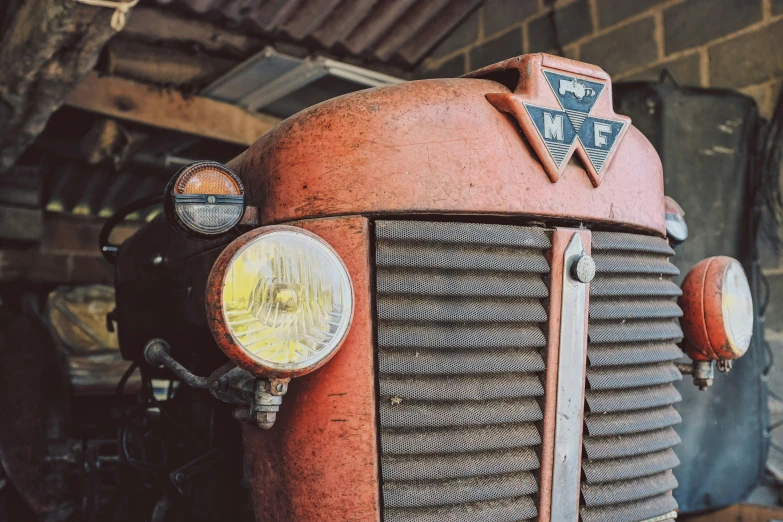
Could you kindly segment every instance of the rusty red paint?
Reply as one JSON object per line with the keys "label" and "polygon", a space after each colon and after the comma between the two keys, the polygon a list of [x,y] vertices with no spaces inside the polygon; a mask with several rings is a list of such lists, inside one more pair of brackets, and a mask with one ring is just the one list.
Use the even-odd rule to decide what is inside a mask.
{"label": "rusty red paint", "polygon": [[[539,522],[550,522],[553,480],[554,448],[558,382],[558,372],[560,341],[560,320],[561,316],[564,258],[564,254],[574,233],[580,233],[586,254],[591,253],[591,234],[589,230],[558,228],[553,231],[551,248],[547,253],[547,259],[550,265],[549,286],[549,316],[546,355],[546,366],[544,386],[545,390],[543,409],[541,457],[539,473]],[[585,310],[589,310],[589,283],[588,285]],[[586,364],[586,348],[587,340],[585,337],[585,366]],[[585,332],[587,332],[587,314],[585,320]],[[583,397],[585,383],[582,383]]]}
{"label": "rusty red paint", "polygon": [[370,251],[368,220],[360,216],[293,223],[325,239],[343,259],[353,281],[355,300],[353,323],[342,347],[329,364],[306,376],[292,380],[272,430],[263,430],[250,426],[243,426],[244,445],[256,520],[262,522],[340,521],[371,522],[380,520],[379,476],[372,314],[371,306]]}
{"label": "rusty red paint", "polygon": [[256,375],[261,376],[283,378],[297,377],[312,372],[327,363],[340,349],[342,342],[326,357],[311,366],[294,370],[283,370],[264,367],[252,359],[246,350],[239,346],[233,337],[227,326],[224,315],[223,289],[227,270],[235,255],[245,246],[252,241],[271,233],[279,231],[294,230],[300,233],[304,233],[331,249],[331,245],[315,234],[305,231],[300,228],[284,225],[279,225],[258,228],[244,234],[229,244],[222,252],[215,262],[207,280],[205,305],[207,321],[217,344],[223,352],[239,366]]}
{"label": "rusty red paint", "polygon": [[[395,86],[367,90],[336,98],[302,111],[275,127],[229,164],[245,183],[249,204],[259,206],[262,225],[301,219],[356,214],[391,215],[397,214],[490,215],[580,220],[644,230],[661,236],[665,234],[662,172],[659,157],[650,143],[633,126],[628,129],[599,187],[594,187],[585,169],[573,162],[566,167],[558,182],[552,184],[536,154],[521,136],[515,122],[487,101],[486,94],[509,94],[509,90],[498,82],[475,78],[415,81]],[[580,67],[595,75],[595,67],[570,63],[571,70],[580,71]],[[522,82],[519,89],[533,88],[531,82]],[[610,103],[605,94],[601,103]]]}
{"label": "rusty red paint", "polygon": [[681,286],[683,294],[679,297],[679,305],[684,312],[680,322],[687,341],[682,348],[693,361],[732,360],[740,357],[745,353],[737,350],[729,340],[723,316],[722,296],[726,272],[731,264],[738,263],[735,259],[725,256],[715,256],[703,260],[696,264],[686,276]]}

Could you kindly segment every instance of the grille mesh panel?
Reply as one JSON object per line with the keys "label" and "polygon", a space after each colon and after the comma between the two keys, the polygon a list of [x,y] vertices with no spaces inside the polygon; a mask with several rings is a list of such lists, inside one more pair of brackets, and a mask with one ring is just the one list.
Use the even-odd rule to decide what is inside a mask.
{"label": "grille mesh panel", "polygon": [[673,361],[683,355],[676,344],[683,336],[677,320],[682,314],[674,299],[681,293],[670,277],[680,272],[667,258],[673,253],[666,240],[633,234],[594,232],[592,236],[592,255],[596,262],[596,277],[591,284],[590,297],[587,386],[585,401],[585,422],[581,522],[636,522],[667,514],[678,507],[670,491],[678,485],[671,470],[680,463],[671,448],[680,443],[679,435],[671,428],[682,420],[673,407],[682,398],[672,384],[682,378]]}
{"label": "grille mesh panel", "polygon": [[476,224],[386,221],[376,222],[376,244],[379,382],[384,521],[417,522],[522,521],[536,518],[537,483],[533,475],[540,466],[535,448],[542,442],[536,423],[543,418],[538,399],[543,395],[542,373],[545,369],[541,349],[545,347],[547,314],[544,302],[549,293],[544,279],[550,268],[543,254],[550,246],[549,233],[537,228]]}

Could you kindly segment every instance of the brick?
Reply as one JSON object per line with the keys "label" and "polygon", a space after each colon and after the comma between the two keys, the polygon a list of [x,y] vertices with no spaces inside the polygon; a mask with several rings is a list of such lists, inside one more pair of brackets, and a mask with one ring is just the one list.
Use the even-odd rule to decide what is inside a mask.
{"label": "brick", "polygon": [[664,36],[665,50],[667,54],[702,45],[720,37],[728,35],[761,20],[762,16],[762,0],[727,0],[717,3],[713,0],[690,0],[683,3],[674,5],[664,11]]}
{"label": "brick", "polygon": [[597,0],[598,16],[598,24],[600,28],[605,28],[616,24],[626,19],[643,12],[659,4],[664,0]]}
{"label": "brick", "polygon": [[654,38],[654,20],[650,17],[618,28],[582,45],[580,52],[580,61],[595,64],[601,67],[608,73],[613,76],[657,60],[657,48]]}
{"label": "brick", "polygon": [[664,62],[627,77],[622,78],[622,81],[659,81],[661,72],[667,68],[679,85],[684,86],[700,86],[700,55],[696,53],[689,55]]}
{"label": "brick", "polygon": [[555,21],[554,14],[551,12],[545,15],[530,21],[528,24],[528,43],[529,47],[528,52],[533,53],[550,51],[558,48],[558,42],[555,27]]}
{"label": "brick", "polygon": [[484,35],[490,36],[502,31],[507,28],[516,25],[537,12],[538,8],[537,2],[529,0],[487,0],[483,7],[484,23]]}
{"label": "brick", "polygon": [[590,7],[587,0],[577,0],[577,1],[555,10],[555,18],[558,40],[561,47],[566,45],[592,33],[594,28],[590,11]]}
{"label": "brick", "polygon": [[429,56],[436,57],[445,56],[476,41],[479,33],[479,15],[477,10],[457,27],[457,28],[435,47]]}
{"label": "brick", "polygon": [[490,40],[471,50],[469,55],[470,61],[470,67],[472,70],[499,62],[508,58],[522,54],[522,33],[521,28],[515,28],[494,39]]}
{"label": "brick", "polygon": [[709,48],[710,71],[710,81],[712,86],[719,87],[737,88],[764,83],[774,79],[783,77],[783,48],[781,48],[781,36],[783,32],[783,20],[782,20],[753,32],[742,35],[719,44],[714,45]]}
{"label": "brick", "polygon": [[460,54],[443,62],[441,65],[435,68],[421,68],[416,74],[419,79],[433,78],[450,78],[457,77],[467,72],[465,69],[465,58],[464,54]]}

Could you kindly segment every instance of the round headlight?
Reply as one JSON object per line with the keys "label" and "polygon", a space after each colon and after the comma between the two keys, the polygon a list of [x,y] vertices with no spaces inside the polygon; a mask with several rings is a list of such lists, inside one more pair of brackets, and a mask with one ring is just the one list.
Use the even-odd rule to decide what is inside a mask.
{"label": "round headlight", "polygon": [[238,224],[242,217],[245,209],[245,195],[243,186],[237,175],[221,163],[201,161],[189,165],[180,170],[171,180],[166,189],[164,200],[164,206],[169,222],[186,235],[197,238],[206,239],[225,233]]}
{"label": "round headlight", "polygon": [[287,226],[273,226],[256,229],[238,238],[225,249],[212,268],[208,283],[207,312],[213,335],[223,351],[240,366],[257,375],[280,377],[291,377],[308,373],[323,365],[336,353],[348,331],[353,312],[353,291],[348,271],[337,253],[318,236],[298,228]]}
{"label": "round headlight", "polygon": [[680,305],[683,310],[682,327],[689,344],[686,348],[690,357],[694,360],[706,361],[711,360],[732,360],[741,357],[748,349],[752,336],[754,315],[752,299],[749,285],[741,264],[733,258],[720,256],[708,258],[698,263],[688,274],[682,284],[683,294],[680,298]]}

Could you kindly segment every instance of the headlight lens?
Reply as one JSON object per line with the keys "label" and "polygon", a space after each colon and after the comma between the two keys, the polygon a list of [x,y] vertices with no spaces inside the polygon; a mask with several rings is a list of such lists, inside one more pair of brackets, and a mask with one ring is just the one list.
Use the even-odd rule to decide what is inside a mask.
{"label": "headlight lens", "polygon": [[735,352],[744,353],[749,346],[752,335],[753,317],[753,305],[748,281],[740,264],[736,261],[728,265],[724,275],[722,298],[723,321],[728,340],[732,345]]}
{"label": "headlight lens", "polygon": [[[220,281],[210,278],[210,284],[219,284],[221,318],[240,353],[229,349],[228,356],[239,356],[247,370],[248,361],[260,373],[284,376],[306,373],[318,367],[336,351],[348,331],[353,311],[353,298],[351,282],[345,265],[331,247],[318,237],[294,227],[270,227],[270,231],[258,229],[241,237],[226,249],[230,256]],[[220,269],[220,259],[213,270]]]}

